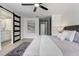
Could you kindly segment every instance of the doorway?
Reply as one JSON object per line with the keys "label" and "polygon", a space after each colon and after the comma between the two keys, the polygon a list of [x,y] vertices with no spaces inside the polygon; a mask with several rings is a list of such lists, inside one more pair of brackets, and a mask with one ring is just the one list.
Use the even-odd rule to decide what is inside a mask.
{"label": "doorway", "polygon": [[44,18],[40,18],[39,21],[39,35],[51,35],[51,17],[46,17]]}
{"label": "doorway", "polygon": [[47,35],[47,22],[44,22],[40,24],[41,26],[40,25],[41,30],[40,28],[41,32],[41,35]]}
{"label": "doorway", "polygon": [[13,14],[9,11],[3,7],[1,5],[0,10],[0,49],[2,49],[6,46],[12,43],[12,41],[13,35],[12,37],[13,31]]}

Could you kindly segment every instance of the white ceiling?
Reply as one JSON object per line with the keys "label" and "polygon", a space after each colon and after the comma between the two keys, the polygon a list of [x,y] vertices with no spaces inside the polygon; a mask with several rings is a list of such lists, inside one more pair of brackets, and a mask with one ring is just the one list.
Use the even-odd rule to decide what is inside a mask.
{"label": "white ceiling", "polygon": [[[37,11],[35,12],[33,12],[34,6],[22,6],[21,3],[0,3],[0,5],[1,5],[6,8],[12,11],[13,12],[14,12],[19,15],[23,17],[36,17],[37,16],[42,17],[49,16],[55,14],[61,14],[68,13],[74,10],[74,6],[75,8],[76,2],[75,4],[73,3],[47,3],[41,4],[47,7],[48,9],[48,11],[46,11],[38,7]],[[77,5],[79,5],[78,3]]]}

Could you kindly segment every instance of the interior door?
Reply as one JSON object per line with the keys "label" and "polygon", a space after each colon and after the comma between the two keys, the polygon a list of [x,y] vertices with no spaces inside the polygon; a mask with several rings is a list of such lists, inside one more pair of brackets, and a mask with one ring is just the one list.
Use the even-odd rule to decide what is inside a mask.
{"label": "interior door", "polygon": [[45,24],[41,24],[41,35],[45,35]]}
{"label": "interior door", "polygon": [[15,43],[17,41],[21,40],[21,17],[16,15],[17,14],[13,14],[13,42]]}

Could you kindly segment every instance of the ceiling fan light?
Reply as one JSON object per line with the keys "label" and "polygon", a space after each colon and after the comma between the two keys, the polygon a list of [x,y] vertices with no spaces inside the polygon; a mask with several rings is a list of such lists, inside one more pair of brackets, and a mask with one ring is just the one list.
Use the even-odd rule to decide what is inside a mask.
{"label": "ceiling fan light", "polygon": [[35,7],[39,7],[39,4],[35,4]]}

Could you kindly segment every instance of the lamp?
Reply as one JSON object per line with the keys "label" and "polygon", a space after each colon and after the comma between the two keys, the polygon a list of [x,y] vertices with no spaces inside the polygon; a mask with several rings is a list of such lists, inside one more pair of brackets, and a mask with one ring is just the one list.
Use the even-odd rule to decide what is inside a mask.
{"label": "lamp", "polygon": [[61,33],[62,32],[64,27],[63,26],[59,26],[58,28],[58,32]]}

